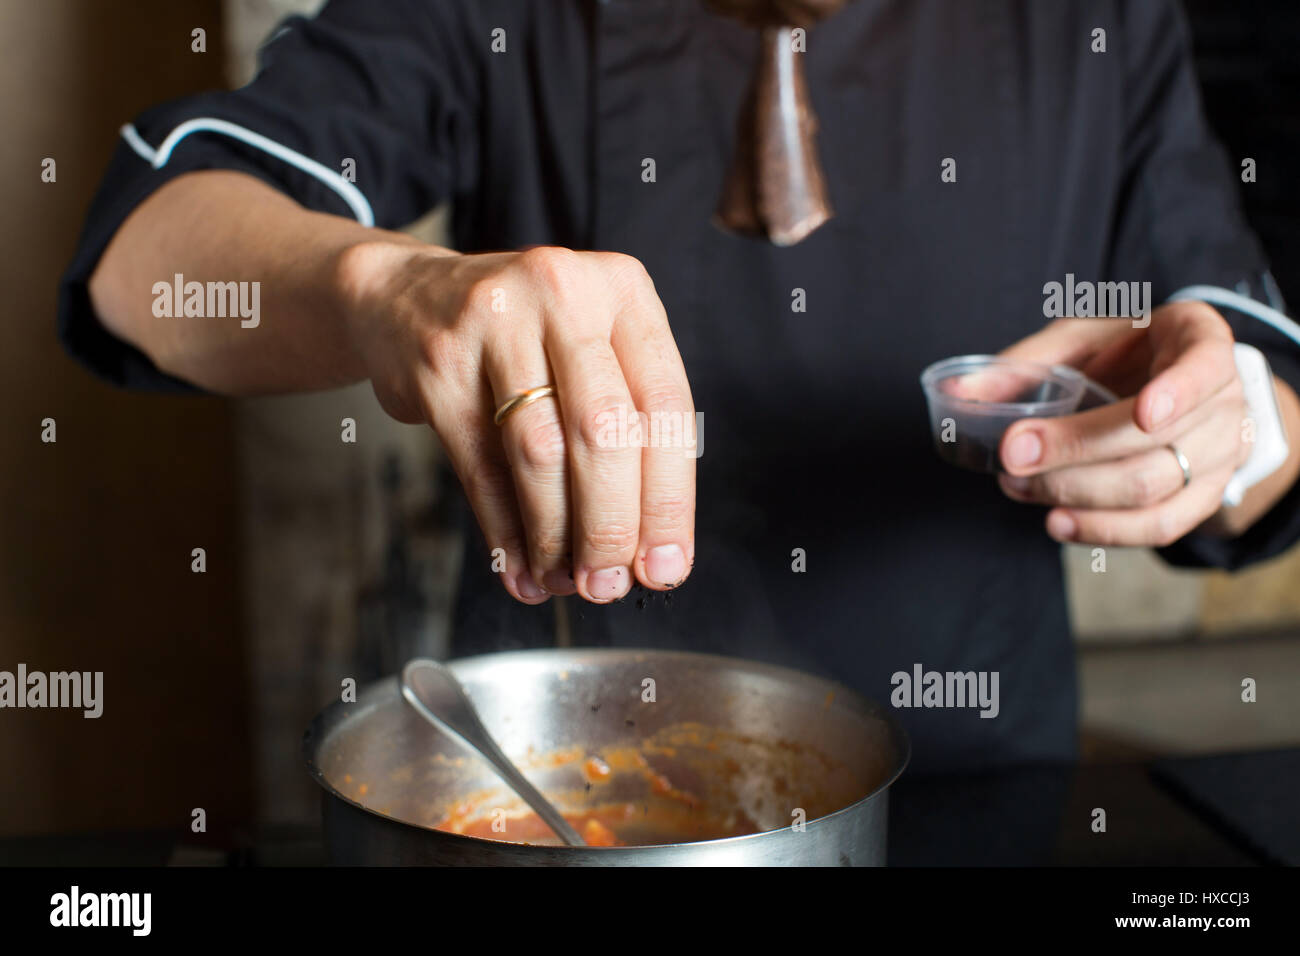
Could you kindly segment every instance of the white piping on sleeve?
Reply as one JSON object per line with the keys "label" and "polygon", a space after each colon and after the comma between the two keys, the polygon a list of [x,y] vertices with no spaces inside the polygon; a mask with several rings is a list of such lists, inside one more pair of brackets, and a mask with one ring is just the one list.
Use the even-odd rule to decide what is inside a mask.
{"label": "white piping on sleeve", "polygon": [[156,156],[156,151],[142,139],[132,123],[123,125],[120,131],[122,136],[135,152],[152,165]]}
{"label": "white piping on sleeve", "polygon": [[1178,290],[1165,301],[1172,302],[1177,301],[1196,300],[1231,308],[1251,316],[1269,325],[1300,346],[1300,325],[1281,312],[1248,297],[1220,287],[1205,285],[1194,285]]}
{"label": "white piping on sleeve", "polygon": [[122,136],[135,152],[157,169],[165,166],[175,148],[185,137],[195,132],[210,132],[231,137],[261,150],[314,177],[339,195],[350,208],[358,222],[367,227],[374,226],[374,214],[371,206],[362,192],[340,174],[308,157],[266,137],[233,123],[216,118],[202,117],[186,121],[172,130],[155,151],[141,137],[132,124],[127,124],[120,129]]}

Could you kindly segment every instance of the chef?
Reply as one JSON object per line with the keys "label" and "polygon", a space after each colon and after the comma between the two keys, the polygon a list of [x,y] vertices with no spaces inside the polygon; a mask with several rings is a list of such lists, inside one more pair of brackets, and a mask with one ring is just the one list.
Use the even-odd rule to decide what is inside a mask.
{"label": "chef", "polygon": [[[1277,418],[1300,436],[1296,350],[1268,327],[1231,309],[1166,298],[1188,285],[1212,285],[1278,305],[1261,251],[1237,208],[1238,171],[1212,139],[1201,114],[1186,28],[1176,3],[883,0],[704,4],[699,0],[334,0],[314,19],[291,18],[265,45],[260,73],[243,89],[195,96],[151,109],[127,124],[61,291],[59,330],[66,348],[100,375],[127,387],[240,395],[316,390],[368,379],[389,415],[433,429],[456,471],[476,522],[453,622],[458,653],[553,644],[561,597],[574,644],[677,647],[771,660],[826,674],[885,702],[900,674],[973,675],[1001,699],[984,707],[900,706],[920,771],[1070,759],[1076,751],[1076,685],[1058,545],[1153,546],[1174,563],[1234,568],[1281,552],[1300,534],[1296,446],[1232,508],[1220,499],[1250,453],[1233,340],[1258,344],[1276,376]],[[936,358],[1006,349],[1020,358],[1072,364],[1115,388],[1121,401],[1067,418],[1018,421],[1001,442],[999,478],[956,471],[934,455],[918,373]],[[1044,317],[1044,287],[1068,281],[1152,283],[1150,322]],[[154,314],[154,285],[193,281],[259,284],[259,323],[218,316]],[[679,442],[601,441],[602,424],[630,411],[705,424]],[[771,161],[782,92],[806,98],[794,129],[815,148]],[[452,205],[450,248],[432,247],[395,230],[444,201]]]}

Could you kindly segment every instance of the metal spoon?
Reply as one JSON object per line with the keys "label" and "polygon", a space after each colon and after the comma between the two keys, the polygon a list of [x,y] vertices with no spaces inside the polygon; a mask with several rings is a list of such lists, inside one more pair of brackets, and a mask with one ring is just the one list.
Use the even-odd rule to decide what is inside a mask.
{"label": "metal spoon", "polygon": [[583,839],[552,804],[533,786],[504,754],[481,722],[473,705],[463,687],[450,670],[432,659],[414,659],[406,664],[399,679],[403,698],[427,720],[462,746],[487,761],[507,785],[569,846],[585,846]]}

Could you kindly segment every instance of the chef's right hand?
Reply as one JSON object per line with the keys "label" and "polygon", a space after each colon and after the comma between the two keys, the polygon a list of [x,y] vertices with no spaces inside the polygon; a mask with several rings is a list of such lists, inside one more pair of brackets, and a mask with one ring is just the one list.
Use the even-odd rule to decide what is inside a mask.
{"label": "chef's right hand", "polygon": [[[381,407],[400,422],[430,424],[455,467],[491,551],[505,556],[502,584],[519,601],[537,605],[553,594],[578,594],[590,602],[605,603],[626,596],[634,580],[659,591],[674,587],[687,578],[694,558],[694,459],[680,440],[649,447],[647,430],[636,431],[637,412],[679,425],[675,433],[693,444],[695,420],[689,384],[662,305],[641,262],[626,255],[540,247],[521,252],[461,255],[425,245],[376,240],[350,247],[339,259],[339,273],[351,343],[363,358]],[[512,397],[541,385],[553,385],[556,394],[519,407],[496,426],[493,413]]]}

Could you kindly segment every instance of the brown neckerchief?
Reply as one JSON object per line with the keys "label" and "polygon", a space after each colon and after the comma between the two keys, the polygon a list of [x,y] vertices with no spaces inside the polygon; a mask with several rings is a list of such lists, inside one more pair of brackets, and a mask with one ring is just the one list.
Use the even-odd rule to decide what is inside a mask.
{"label": "brown neckerchief", "polygon": [[737,126],[736,146],[715,215],[715,223],[734,233],[761,236],[780,247],[798,243],[833,216],[815,141],[817,122],[808,96],[802,52],[796,50],[795,28],[804,30],[842,8],[850,0],[703,0],[708,8],[761,31],[761,50]]}

